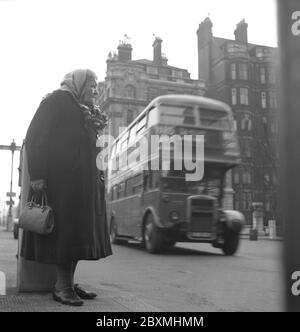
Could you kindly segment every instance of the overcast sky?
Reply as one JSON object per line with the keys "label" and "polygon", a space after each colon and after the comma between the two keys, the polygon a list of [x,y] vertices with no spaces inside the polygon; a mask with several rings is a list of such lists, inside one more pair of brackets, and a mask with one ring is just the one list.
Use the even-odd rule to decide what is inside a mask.
{"label": "overcast sky", "polygon": [[[233,32],[237,23],[244,18],[248,24],[248,42],[277,47],[277,34],[276,5],[274,0],[153,0],[149,1],[141,0],[35,0],[0,0],[0,145],[9,144],[14,139],[20,145],[26,133],[27,128],[42,97],[58,87],[64,74],[76,68],[90,68],[96,72],[101,81],[105,78],[107,54],[111,51],[115,51],[125,33],[130,37],[133,50],[133,59],[147,58],[152,60],[153,33],[163,39],[162,50],[169,60],[168,64],[187,69],[191,74],[192,78],[197,79],[197,40],[196,33],[198,26],[208,14],[213,23],[213,32],[215,36],[234,39]],[[9,191],[10,175],[10,152],[0,150],[0,201],[6,200],[5,193]],[[17,152],[14,171],[16,176],[19,155]],[[15,177],[14,184],[18,184]]]}

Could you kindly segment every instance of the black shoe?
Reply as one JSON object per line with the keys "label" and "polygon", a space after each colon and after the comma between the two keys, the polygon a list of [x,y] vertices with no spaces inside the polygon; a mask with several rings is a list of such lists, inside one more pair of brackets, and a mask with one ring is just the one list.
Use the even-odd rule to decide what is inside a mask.
{"label": "black shoe", "polygon": [[58,291],[59,290],[55,290],[52,292],[53,298],[54,300],[63,304],[69,305],[72,306],[82,306],[84,302],[79,298],[73,288],[68,288]]}
{"label": "black shoe", "polygon": [[94,299],[97,295],[97,294],[92,292],[88,292],[86,291],[77,284],[74,285],[74,290],[78,296],[82,299]]}

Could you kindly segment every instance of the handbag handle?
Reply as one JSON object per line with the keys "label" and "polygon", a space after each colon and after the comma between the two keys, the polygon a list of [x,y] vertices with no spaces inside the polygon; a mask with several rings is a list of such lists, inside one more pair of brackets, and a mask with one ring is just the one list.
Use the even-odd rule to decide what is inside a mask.
{"label": "handbag handle", "polygon": [[[43,190],[42,193],[41,202],[41,206],[44,207],[48,205],[48,201],[47,196],[45,190]],[[37,194],[38,193],[34,192],[31,199],[30,204],[31,208],[32,207],[34,203],[38,204],[37,201]]]}
{"label": "handbag handle", "polygon": [[47,206],[48,205],[48,201],[46,193],[46,191],[43,191],[42,194],[42,206]]}

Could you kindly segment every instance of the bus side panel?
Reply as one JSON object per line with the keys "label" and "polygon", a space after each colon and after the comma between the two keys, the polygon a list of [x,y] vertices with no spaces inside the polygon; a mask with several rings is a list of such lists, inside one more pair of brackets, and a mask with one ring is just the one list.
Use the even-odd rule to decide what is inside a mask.
{"label": "bus side panel", "polygon": [[107,204],[108,208],[108,212],[109,224],[111,223],[112,219],[113,219],[117,227],[117,231],[118,235],[124,235],[124,224],[122,218],[120,218],[120,210],[121,212],[119,201],[112,201]]}
{"label": "bus side panel", "polygon": [[[186,223],[188,222],[187,217],[187,206],[186,199],[189,195],[190,194],[174,193],[164,193],[161,200],[160,201],[161,219],[161,223],[165,226],[163,227],[169,228],[178,224]],[[177,216],[178,214],[179,219],[175,221],[171,221],[170,219],[170,215],[172,212],[176,212]]]}
{"label": "bus side panel", "polygon": [[140,228],[142,217],[142,208],[141,210],[142,202],[142,198],[141,194],[138,194],[131,196],[124,200],[125,204],[124,207],[124,211],[127,211],[127,217],[124,226],[124,235],[130,236],[133,237],[138,237],[141,235],[140,234],[137,230],[141,229]]}
{"label": "bus side panel", "polygon": [[115,216],[115,220],[117,224],[118,230],[119,235],[126,235],[126,236],[130,235],[130,231],[131,230],[127,229],[128,216],[128,212],[127,208],[128,204],[126,204],[126,199],[120,199],[114,202],[114,209],[116,214]]}

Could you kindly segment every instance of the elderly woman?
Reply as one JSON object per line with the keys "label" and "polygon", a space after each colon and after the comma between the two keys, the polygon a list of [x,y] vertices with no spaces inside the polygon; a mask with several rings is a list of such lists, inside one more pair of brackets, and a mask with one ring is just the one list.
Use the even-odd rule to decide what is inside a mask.
{"label": "elderly woman", "polygon": [[29,127],[25,141],[25,146],[28,157],[28,166],[31,183],[31,193],[46,190],[49,205],[54,210],[55,224],[53,232],[48,236],[24,232],[24,237],[22,245],[21,256],[28,260],[33,260],[40,263],[53,264],[57,265],[57,280],[53,293],[53,298],[57,301],[68,305],[79,306],[83,304],[82,299],[93,299],[97,294],[83,290],[78,284],[74,284],[74,273],[78,260],[97,260],[112,254],[106,217],[103,176],[96,166],[96,143],[97,135],[106,123],[106,117],[94,104],[97,93],[97,77],[91,70],[75,70],[65,76],[60,89],[53,92],[44,98],[34,116]]}

